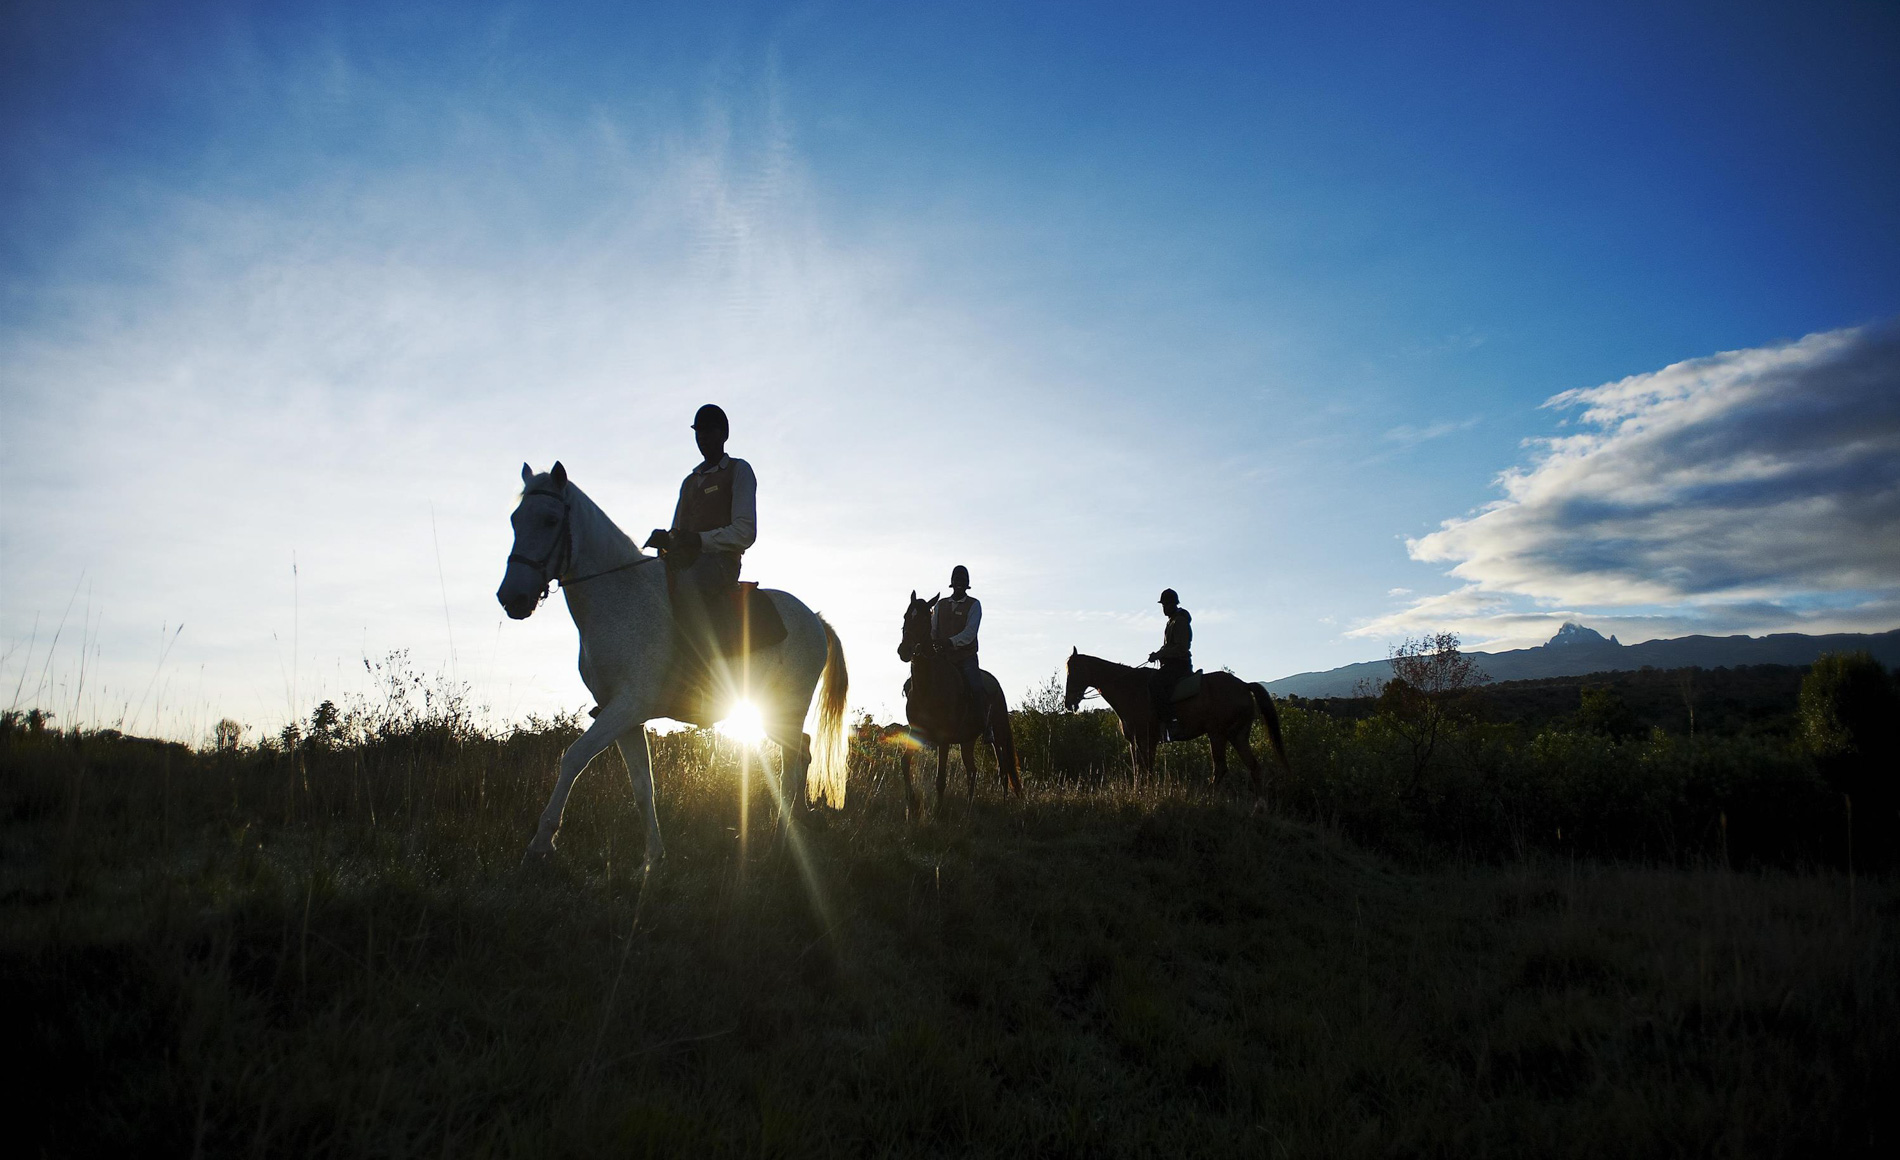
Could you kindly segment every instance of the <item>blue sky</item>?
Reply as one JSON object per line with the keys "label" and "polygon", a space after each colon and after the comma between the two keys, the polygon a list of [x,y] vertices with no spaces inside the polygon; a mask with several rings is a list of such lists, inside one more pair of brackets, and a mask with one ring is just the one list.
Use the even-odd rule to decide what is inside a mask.
{"label": "blue sky", "polygon": [[761,536],[747,574],[797,592],[839,624],[861,706],[895,714],[901,600],[967,562],[988,610],[983,655],[1013,695],[1053,672],[1070,646],[1136,661],[1159,639],[1154,591],[1172,584],[1196,613],[1198,661],[1263,679],[1373,657],[1405,633],[1450,626],[1474,644],[1530,644],[1567,618],[1644,636],[1900,626],[1893,318],[1900,313],[1900,18],[1891,4],[1647,6],[661,5],[320,7],[85,5],[9,8],[0,40],[0,480],[0,676],[64,715],[194,735],[223,714],[262,726],[361,684],[362,659],[406,647],[418,668],[453,674],[503,717],[584,702],[558,604],[517,626],[493,605],[519,463],[558,459],[629,530],[661,524],[693,452],[684,424],[699,401],[722,401],[761,480]]}

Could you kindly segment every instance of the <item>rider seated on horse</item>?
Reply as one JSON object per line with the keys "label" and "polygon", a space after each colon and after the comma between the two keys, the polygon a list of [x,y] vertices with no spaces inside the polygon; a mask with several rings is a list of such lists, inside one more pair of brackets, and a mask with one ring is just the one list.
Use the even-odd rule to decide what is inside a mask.
{"label": "rider seated on horse", "polygon": [[1178,596],[1171,587],[1161,591],[1159,602],[1167,619],[1162,646],[1148,657],[1149,661],[1159,662],[1159,669],[1153,681],[1153,690],[1157,721],[1165,732],[1173,722],[1172,695],[1179,682],[1192,674],[1191,643],[1192,639],[1191,616],[1185,608],[1180,607]]}
{"label": "rider seated on horse", "polygon": [[655,529],[645,546],[665,551],[678,613],[684,618],[694,647],[703,649],[712,628],[710,610],[729,598],[739,579],[742,555],[756,540],[756,477],[748,462],[724,454],[724,447],[730,432],[728,417],[718,405],[706,404],[697,410],[692,426],[703,461],[684,478],[670,529]]}
{"label": "rider seated on horse", "polygon": [[[978,632],[982,614],[980,600],[968,595],[970,580],[966,566],[956,565],[950,579],[952,594],[948,600],[938,600],[932,611],[932,639],[940,653],[948,658],[961,675],[968,693],[968,704],[980,710],[986,703],[981,682],[978,655]],[[985,712],[985,730],[989,726]]]}

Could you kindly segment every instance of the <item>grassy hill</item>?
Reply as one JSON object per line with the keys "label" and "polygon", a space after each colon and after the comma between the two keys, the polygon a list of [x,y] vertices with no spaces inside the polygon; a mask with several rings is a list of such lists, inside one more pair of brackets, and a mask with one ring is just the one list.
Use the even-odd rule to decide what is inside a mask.
{"label": "grassy hill", "polygon": [[1033,779],[1026,801],[958,801],[918,825],[906,821],[890,752],[859,747],[846,809],[812,817],[801,850],[773,850],[757,773],[742,778],[735,746],[688,733],[655,744],[669,859],[649,878],[637,870],[641,828],[615,754],[580,782],[554,868],[526,876],[516,866],[571,728],[559,724],[497,738],[427,721],[348,743],[206,753],[115,737],[0,731],[0,973],[15,1058],[31,1064],[9,1092],[24,1154],[623,1155],[1512,1155],[1873,1153],[1894,1140],[1890,1093],[1900,1069],[1900,892],[1891,880],[1800,870],[1750,873],[1534,858],[1507,865],[1389,862],[1323,828],[1169,781],[1140,789]]}

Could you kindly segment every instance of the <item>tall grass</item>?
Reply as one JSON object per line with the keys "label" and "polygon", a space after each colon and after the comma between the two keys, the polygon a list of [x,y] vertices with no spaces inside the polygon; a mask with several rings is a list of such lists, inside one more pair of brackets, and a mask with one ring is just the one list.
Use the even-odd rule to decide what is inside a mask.
{"label": "tall grass", "polygon": [[[480,730],[452,693],[410,682],[259,746],[201,750],[116,736],[0,727],[0,890],[9,1042],[33,1065],[13,1089],[28,1152],[281,1155],[965,1155],[1798,1153],[1872,1151],[1892,1140],[1900,894],[1890,880],[1811,870],[1672,869],[1667,849],[1648,862],[1584,862],[1527,839],[1522,857],[1388,860],[1345,839],[1426,833],[1424,849],[1457,847],[1392,804],[1373,738],[1303,715],[1288,723],[1295,764],[1267,811],[1205,786],[1184,745],[1154,784],[1130,786],[1097,718],[1018,719],[1080,742],[1027,751],[1025,799],[1003,798],[986,772],[974,807],[955,795],[919,825],[907,821],[893,751],[856,737],[846,809],[809,815],[801,848],[772,842],[770,795],[749,751],[701,731],[652,740],[669,858],[652,877],[638,873],[644,827],[613,751],[577,786],[553,868],[525,875],[517,865],[577,720]],[[1538,797],[1587,814],[1608,771]],[[1547,744],[1548,772],[1619,759]]]}

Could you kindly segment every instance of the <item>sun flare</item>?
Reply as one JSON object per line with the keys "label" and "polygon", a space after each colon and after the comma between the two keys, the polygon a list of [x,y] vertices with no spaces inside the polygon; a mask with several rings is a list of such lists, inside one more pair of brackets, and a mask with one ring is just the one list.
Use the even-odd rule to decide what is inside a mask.
{"label": "sun flare", "polygon": [[715,724],[715,729],[722,735],[749,746],[756,746],[766,739],[761,715],[755,705],[743,700],[736,703],[727,717]]}

